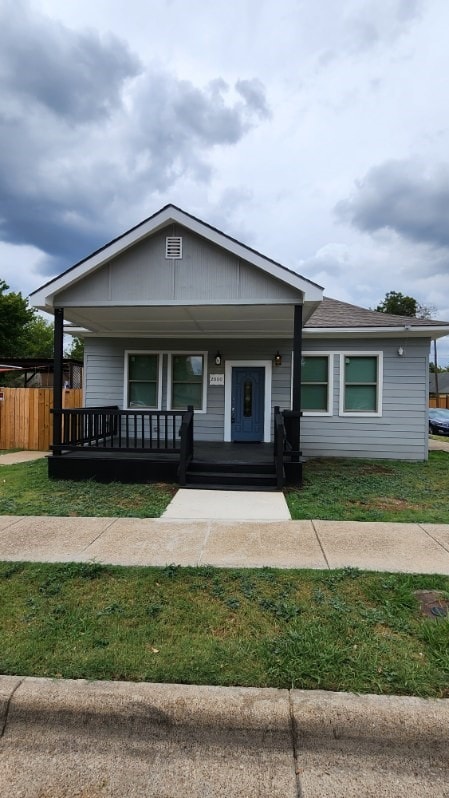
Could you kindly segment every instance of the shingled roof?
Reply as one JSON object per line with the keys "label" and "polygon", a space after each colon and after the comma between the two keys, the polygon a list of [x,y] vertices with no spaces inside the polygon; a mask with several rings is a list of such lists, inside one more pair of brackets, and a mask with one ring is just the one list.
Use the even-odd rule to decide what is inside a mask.
{"label": "shingled roof", "polygon": [[372,328],[399,327],[404,328],[405,325],[412,327],[440,327],[447,324],[449,333],[449,322],[396,315],[370,310],[324,296],[323,300],[305,324],[305,328]]}

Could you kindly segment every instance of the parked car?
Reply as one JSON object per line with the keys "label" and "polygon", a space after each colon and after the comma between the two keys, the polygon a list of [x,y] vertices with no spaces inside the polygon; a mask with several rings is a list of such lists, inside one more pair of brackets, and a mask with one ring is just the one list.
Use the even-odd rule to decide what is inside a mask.
{"label": "parked car", "polygon": [[449,436],[449,410],[441,408],[429,408],[429,433],[434,434],[440,434]]}

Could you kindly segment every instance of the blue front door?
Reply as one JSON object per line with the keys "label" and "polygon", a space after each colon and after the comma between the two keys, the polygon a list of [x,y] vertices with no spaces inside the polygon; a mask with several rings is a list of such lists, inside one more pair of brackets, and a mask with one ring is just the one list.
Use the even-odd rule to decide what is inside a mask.
{"label": "blue front door", "polygon": [[264,441],[265,375],[265,367],[232,367],[232,382],[231,441]]}

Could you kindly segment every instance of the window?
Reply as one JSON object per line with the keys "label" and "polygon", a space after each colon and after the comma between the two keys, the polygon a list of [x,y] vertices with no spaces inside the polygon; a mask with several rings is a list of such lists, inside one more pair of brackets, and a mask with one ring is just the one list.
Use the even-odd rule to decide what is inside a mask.
{"label": "window", "polygon": [[159,398],[160,383],[159,368],[159,358],[158,354],[148,353],[129,353],[127,355],[127,389],[126,406],[130,408],[158,408],[160,403]]}
{"label": "window", "polygon": [[346,353],[341,355],[341,380],[340,413],[354,415],[381,415],[382,364],[381,354],[358,354]]}
{"label": "window", "polygon": [[188,405],[192,405],[195,410],[205,411],[205,358],[204,354],[179,354],[173,353],[171,357],[171,409],[176,410],[180,409],[185,410]]}
{"label": "window", "polygon": [[332,395],[330,373],[329,375],[330,356],[326,354],[312,355],[304,354],[302,358],[301,381],[301,408],[305,414],[330,414]]}

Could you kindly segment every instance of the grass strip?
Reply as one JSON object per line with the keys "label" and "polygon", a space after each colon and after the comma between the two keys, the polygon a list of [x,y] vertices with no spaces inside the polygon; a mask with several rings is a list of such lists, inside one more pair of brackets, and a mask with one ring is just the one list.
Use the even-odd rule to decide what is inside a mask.
{"label": "grass strip", "polygon": [[[285,495],[293,519],[311,519],[449,523],[449,505],[447,501],[447,487],[449,483],[449,453],[437,451],[430,453],[428,462],[414,462],[333,458],[309,460],[304,466],[304,485],[301,490],[287,489]],[[48,480],[46,461],[40,461],[0,467],[0,514],[25,515],[160,517],[176,491],[176,486],[165,484],[143,484],[97,483],[93,481]]]}
{"label": "grass strip", "polygon": [[374,693],[449,697],[449,622],[447,618],[428,619],[421,614],[414,590],[441,590],[449,597],[449,577],[440,576],[368,573],[352,569],[333,571],[307,571],[195,568],[125,568],[82,563],[46,564],[1,562],[0,567],[0,673],[69,678],[143,680],[162,682],[337,690]]}
{"label": "grass strip", "polygon": [[47,472],[47,464],[45,460],[0,467],[0,515],[100,516],[135,517],[158,517],[163,513],[176,491],[176,487],[168,484],[141,484],[101,483],[93,481],[49,480]]}
{"label": "grass strip", "polygon": [[447,500],[447,493],[449,482],[449,453],[442,451],[429,452],[429,461],[419,462],[332,458],[310,460],[304,464],[304,487],[300,490],[286,490],[286,498],[293,519],[357,520],[361,521],[449,523],[449,504]]}

